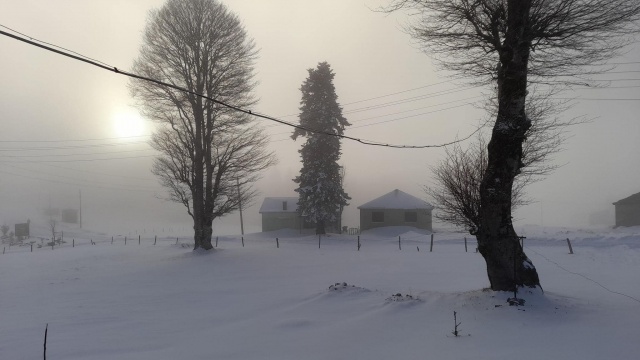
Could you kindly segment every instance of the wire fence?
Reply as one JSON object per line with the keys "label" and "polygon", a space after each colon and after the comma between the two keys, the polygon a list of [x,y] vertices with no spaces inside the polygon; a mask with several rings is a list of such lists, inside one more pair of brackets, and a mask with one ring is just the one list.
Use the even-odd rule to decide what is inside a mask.
{"label": "wire fence", "polygon": [[[465,252],[478,253],[477,241],[476,237],[463,237],[432,233],[428,235],[418,234],[407,236],[387,237],[360,235],[325,235],[294,237],[237,236],[218,236],[212,237],[212,247],[217,248],[240,249],[244,248],[271,247],[279,249],[285,247],[304,247],[309,249],[317,245],[317,249],[329,249],[359,251],[366,248],[368,244],[375,245],[376,250],[387,249],[391,251],[421,251],[434,252],[442,251],[451,252]],[[137,237],[121,236],[86,238],[79,239],[62,237],[53,240],[43,237],[29,238],[3,244],[2,255],[14,253],[37,252],[67,249],[84,246],[128,246],[143,247],[172,246],[184,248],[194,248],[194,242],[193,237],[157,237],[143,237],[139,234]],[[640,303],[639,298],[614,290],[583,274],[569,270],[531,247],[531,243],[540,246],[550,246],[549,239],[528,239],[525,246],[525,237],[519,237],[519,243],[525,251],[533,253],[566,272],[583,278],[613,294],[623,296]],[[569,238],[566,238],[567,255],[575,255],[574,249]],[[557,239],[553,244],[557,249],[564,241]]]}
{"label": "wire fence", "polygon": [[[462,251],[469,252],[477,252],[477,242],[475,237],[459,237],[444,236],[440,238],[438,234],[413,234],[405,236],[390,237],[341,234],[329,234],[331,235],[281,236],[268,237],[247,235],[217,236],[212,237],[211,243],[214,248],[274,247],[278,248],[294,246],[315,247],[319,249],[331,248],[352,249],[359,252],[370,244],[386,246],[389,250],[408,251],[424,251],[433,252],[438,243],[459,244]],[[35,237],[3,243],[2,253],[48,251],[59,249],[90,245],[133,246],[149,246],[172,245],[184,248],[194,248],[194,237],[185,236],[181,237],[161,236],[124,236],[120,235],[108,236],[97,236],[93,238],[70,238],[63,235],[57,238]]]}

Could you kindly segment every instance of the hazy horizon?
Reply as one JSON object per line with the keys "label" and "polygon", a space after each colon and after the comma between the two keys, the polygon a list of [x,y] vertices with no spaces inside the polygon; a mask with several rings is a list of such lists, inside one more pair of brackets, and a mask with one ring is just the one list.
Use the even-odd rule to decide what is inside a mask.
{"label": "hazy horizon", "polygon": [[[44,207],[77,207],[81,190],[84,227],[102,231],[120,232],[167,227],[191,229],[190,219],[182,205],[161,200],[167,195],[149,170],[155,151],[147,144],[154,125],[137,114],[127,87],[127,78],[0,35],[2,78],[0,84],[0,112],[4,125],[0,133],[0,224],[36,220]],[[388,143],[411,145],[440,144],[467,137],[486,116],[477,104],[490,89],[473,87],[438,69],[401,28],[408,18],[404,13],[385,14],[371,10],[387,3],[383,0],[342,1],[282,0],[260,1],[234,0],[222,2],[240,18],[260,51],[255,69],[259,102],[253,110],[296,123],[302,83],[309,69],[326,60],[335,72],[335,87],[346,118],[353,125],[346,129],[345,135]],[[533,203],[515,211],[516,224],[537,224],[547,226],[613,225],[613,203],[640,191],[640,47],[636,42],[623,56],[612,59],[612,70],[595,78],[608,87],[597,89],[577,86],[559,94],[558,98],[574,99],[572,108],[559,115],[564,119],[583,116],[593,121],[568,128],[568,139],[552,162],[562,166],[546,179],[530,186],[527,192]],[[163,6],[164,0],[123,1],[0,1],[0,24],[38,39],[55,44],[122,69],[129,69],[137,56],[148,11]],[[343,139],[341,164],[346,168],[345,190],[353,199],[344,211],[343,225],[358,227],[357,207],[396,188],[429,201],[421,188],[432,183],[431,168],[443,157],[444,149],[397,149],[367,146]],[[271,138],[270,146],[280,163],[266,171],[256,186],[262,195],[244,213],[245,232],[260,231],[259,207],[264,196],[295,196],[293,179],[300,169],[299,149],[304,140],[291,141],[292,128],[259,120]],[[215,233],[240,233],[239,216],[237,212],[213,223]]]}

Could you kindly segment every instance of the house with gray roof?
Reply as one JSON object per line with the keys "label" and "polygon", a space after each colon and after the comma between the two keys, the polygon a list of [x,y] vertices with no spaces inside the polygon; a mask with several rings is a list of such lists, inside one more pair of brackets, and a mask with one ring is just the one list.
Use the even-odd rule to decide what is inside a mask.
{"label": "house with gray roof", "polygon": [[259,211],[262,217],[262,232],[286,229],[291,229],[300,230],[303,223],[303,219],[298,211],[298,197],[265,197]]}
{"label": "house with gray roof", "polygon": [[421,229],[432,231],[432,211],[434,207],[425,201],[397,189],[370,201],[358,207],[360,211],[360,227],[362,231],[379,227],[396,226],[410,226]]}

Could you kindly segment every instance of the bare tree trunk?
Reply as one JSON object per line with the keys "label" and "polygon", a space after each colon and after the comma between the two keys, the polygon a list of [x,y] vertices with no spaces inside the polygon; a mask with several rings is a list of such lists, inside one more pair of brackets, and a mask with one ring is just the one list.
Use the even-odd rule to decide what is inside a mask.
{"label": "bare tree trunk", "polygon": [[485,259],[492,291],[513,291],[518,286],[534,287],[540,285],[536,269],[524,253],[512,223],[511,205],[513,180],[522,167],[522,145],[525,139],[525,133],[532,125],[525,112],[525,103],[527,92],[527,71],[530,45],[522,34],[528,30],[527,22],[532,0],[508,0],[508,30],[500,54],[500,62],[498,70],[498,96],[499,106],[497,118],[488,147],[488,164],[480,189],[481,202],[480,213],[480,224],[477,235],[480,252]]}

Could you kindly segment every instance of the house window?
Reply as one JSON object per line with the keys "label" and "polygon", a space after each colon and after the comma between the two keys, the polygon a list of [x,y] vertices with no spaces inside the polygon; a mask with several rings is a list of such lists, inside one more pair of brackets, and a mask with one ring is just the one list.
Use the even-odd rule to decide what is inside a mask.
{"label": "house window", "polygon": [[372,212],[372,222],[376,223],[380,223],[384,222],[384,212]]}
{"label": "house window", "polygon": [[283,201],[282,204],[282,209],[283,211],[287,211],[287,201]]}
{"label": "house window", "polygon": [[405,222],[413,223],[417,222],[417,212],[413,211],[414,212],[404,212]]}

